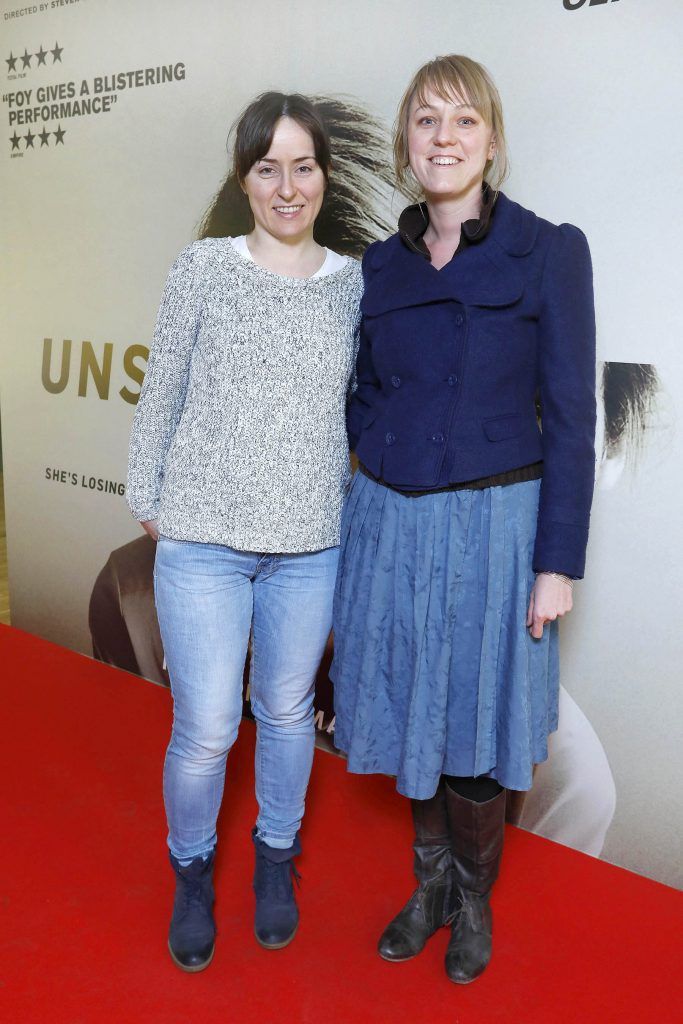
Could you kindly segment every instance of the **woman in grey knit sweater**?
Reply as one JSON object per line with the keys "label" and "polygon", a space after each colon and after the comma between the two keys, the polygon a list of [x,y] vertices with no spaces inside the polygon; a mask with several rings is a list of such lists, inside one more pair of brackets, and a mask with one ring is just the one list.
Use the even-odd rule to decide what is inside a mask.
{"label": "woman in grey knit sweater", "polygon": [[252,638],[251,703],[257,724],[256,789],[259,812],[253,835],[255,848],[256,938],[267,948],[280,948],[292,940],[299,920],[291,882],[314,746],[313,701],[314,676],[330,630],[342,501],[350,474],[344,410],[354,362],[362,282],[359,263],[319,246],[312,235],[330,173],[329,139],[317,108],[303,97],[267,92],[248,107],[235,128],[234,173],[249,202],[255,227],[246,237],[204,239],[185,248],[171,269],[161,303],[146,376],[135,417],[130,446],[128,498],[133,515],[158,542],[155,569],[156,603],[174,700],[174,725],[164,767],[164,791],[176,892],[168,943],[173,960],[184,970],[197,971],[209,965],[214,947],[212,870],[227,754],[237,735],[242,709],[242,677],[250,634]]}

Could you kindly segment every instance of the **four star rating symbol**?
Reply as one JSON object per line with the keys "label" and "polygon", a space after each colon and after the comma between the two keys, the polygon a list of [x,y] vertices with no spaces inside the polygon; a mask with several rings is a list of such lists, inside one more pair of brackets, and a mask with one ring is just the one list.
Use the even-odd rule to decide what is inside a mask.
{"label": "four star rating symbol", "polygon": [[18,61],[21,60],[22,64],[21,70],[27,69],[32,67],[32,58],[36,58],[36,67],[43,65],[48,67],[46,58],[48,54],[52,54],[52,64],[62,63],[62,58],[63,48],[56,42],[54,48],[50,50],[45,50],[41,44],[39,50],[31,55],[26,48],[24,54],[15,56],[11,52],[9,58],[5,59],[8,66],[8,73],[16,71]]}
{"label": "four star rating symbol", "polygon": [[12,151],[17,151],[22,152],[20,146],[22,138],[25,144],[24,151],[30,148],[35,149],[35,138],[40,138],[40,149],[44,146],[49,146],[49,141],[50,135],[55,135],[55,140],[54,145],[64,145],[64,137],[66,133],[66,129],[61,129],[61,124],[59,124],[56,131],[51,132],[44,129],[39,133],[32,133],[29,127],[26,134],[22,136],[17,134],[16,130],[9,140],[12,145]]}

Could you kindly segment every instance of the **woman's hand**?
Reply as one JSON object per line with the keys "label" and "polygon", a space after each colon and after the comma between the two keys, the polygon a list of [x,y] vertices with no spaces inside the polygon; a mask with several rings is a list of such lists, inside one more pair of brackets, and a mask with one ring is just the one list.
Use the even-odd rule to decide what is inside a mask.
{"label": "woman's hand", "polygon": [[156,542],[159,538],[159,534],[156,520],[150,520],[148,521],[144,521],[140,524],[147,534]]}
{"label": "woman's hand", "polygon": [[558,616],[562,616],[571,610],[573,605],[571,584],[563,579],[548,573],[539,573],[532,589],[528,611],[526,625],[531,628],[531,636],[537,639],[542,638],[544,624],[555,620]]}

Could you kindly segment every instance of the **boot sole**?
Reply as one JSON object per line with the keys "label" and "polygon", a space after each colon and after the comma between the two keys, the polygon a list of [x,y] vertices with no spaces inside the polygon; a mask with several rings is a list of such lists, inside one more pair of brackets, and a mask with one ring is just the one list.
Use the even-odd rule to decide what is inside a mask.
{"label": "boot sole", "polygon": [[208,958],[202,963],[198,965],[184,965],[175,955],[171,947],[169,939],[168,947],[171,958],[178,968],[187,973],[197,973],[206,969],[212,961],[215,951],[215,943]]}
{"label": "boot sole", "polygon": [[276,950],[284,948],[290,944],[296,935],[298,928],[298,923],[289,937],[285,941],[278,943],[266,943],[260,939],[255,929],[254,934],[260,946],[265,949],[270,950]]}

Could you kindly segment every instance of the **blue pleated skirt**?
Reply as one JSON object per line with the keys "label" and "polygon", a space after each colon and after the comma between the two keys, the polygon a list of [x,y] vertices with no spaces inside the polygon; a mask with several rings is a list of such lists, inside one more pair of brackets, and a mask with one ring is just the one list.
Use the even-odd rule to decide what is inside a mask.
{"label": "blue pleated skirt", "polygon": [[351,772],[395,774],[399,793],[421,800],[434,795],[441,773],[462,776],[491,775],[507,788],[525,790],[531,787],[533,765],[547,758],[547,736],[558,727],[559,661],[557,622],[545,626],[543,639],[533,640],[525,622],[534,575],[532,569],[540,480],[478,490],[459,490],[408,498],[357,472],[343,510],[341,548],[334,607],[334,659],[330,675],[335,685],[335,745],[346,754]]}

